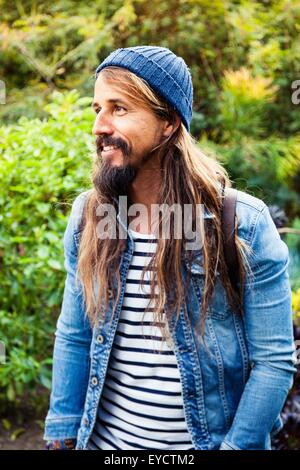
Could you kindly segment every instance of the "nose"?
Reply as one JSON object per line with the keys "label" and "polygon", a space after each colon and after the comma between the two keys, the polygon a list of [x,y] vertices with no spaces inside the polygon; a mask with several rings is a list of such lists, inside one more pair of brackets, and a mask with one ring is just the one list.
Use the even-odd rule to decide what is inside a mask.
{"label": "nose", "polygon": [[114,129],[111,120],[108,118],[109,117],[100,111],[97,115],[94,124],[92,131],[93,135],[110,134],[114,133]]}

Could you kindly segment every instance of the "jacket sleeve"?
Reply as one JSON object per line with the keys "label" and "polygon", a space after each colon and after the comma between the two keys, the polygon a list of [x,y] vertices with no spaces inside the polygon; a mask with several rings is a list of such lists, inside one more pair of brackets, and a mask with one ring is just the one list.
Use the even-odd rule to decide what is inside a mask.
{"label": "jacket sleeve", "polygon": [[251,367],[250,374],[242,395],[232,424],[221,445],[219,450],[238,450],[271,449],[271,436],[283,426],[280,415],[289,391],[292,386],[296,369],[294,359],[295,348],[294,344],[291,299],[291,291],[287,269],[289,261],[288,247],[281,239],[268,208],[265,204],[259,215],[253,233],[251,246],[253,250],[250,263],[253,275],[251,281],[248,275],[244,289],[244,319],[245,333]]}
{"label": "jacket sleeve", "polygon": [[74,235],[77,231],[84,201],[83,193],[74,200],[63,241],[65,261],[66,277],[61,311],[56,326],[55,338],[53,355],[52,384],[49,409],[46,417],[44,439],[48,441],[53,440],[72,439],[76,438],[82,416],[89,374],[90,359],[89,354],[92,335],[92,330],[89,322],[85,315],[82,293],[79,282],[76,282],[77,252]]}

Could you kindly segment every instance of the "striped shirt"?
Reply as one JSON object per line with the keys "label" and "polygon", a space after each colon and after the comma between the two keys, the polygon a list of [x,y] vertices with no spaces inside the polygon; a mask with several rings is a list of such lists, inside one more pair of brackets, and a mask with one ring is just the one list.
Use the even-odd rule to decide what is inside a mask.
{"label": "striped shirt", "polygon": [[[192,450],[193,446],[187,427],[184,414],[180,377],[177,362],[170,340],[164,341],[158,324],[150,325],[154,321],[153,310],[148,304],[150,296],[150,269],[145,274],[143,285],[139,284],[143,267],[148,263],[157,246],[157,241],[152,234],[143,234],[130,230],[134,243],[134,251],[126,282],[126,286],[122,308],[114,342],[112,348],[105,381],[94,428],[87,447],[92,450],[136,450],[140,449],[169,450]],[[162,320],[167,326],[167,320],[164,314]]]}

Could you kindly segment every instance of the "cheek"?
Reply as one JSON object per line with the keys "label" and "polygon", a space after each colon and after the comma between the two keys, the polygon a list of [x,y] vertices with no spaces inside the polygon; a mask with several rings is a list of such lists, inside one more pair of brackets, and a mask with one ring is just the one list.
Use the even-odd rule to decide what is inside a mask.
{"label": "cheek", "polygon": [[158,138],[159,134],[157,127],[157,123],[152,121],[150,117],[132,116],[128,116],[126,120],[121,120],[121,118],[117,124],[116,122],[116,129],[126,140],[130,142],[132,149],[137,151],[138,153],[149,150],[154,145],[158,142]]}
{"label": "cheek", "polygon": [[144,131],[145,133],[147,129],[146,123],[141,123],[137,118],[128,116],[126,119],[122,120],[122,119],[118,120],[115,124],[115,129],[117,133],[121,133],[119,134],[132,142],[132,144],[136,144],[136,139],[137,139],[144,135]]}
{"label": "cheek", "polygon": [[151,119],[144,119],[139,122],[139,126],[138,128],[140,137],[141,135],[142,137],[142,142],[140,142],[146,146],[152,145],[158,141],[159,131],[156,122],[151,122]]}
{"label": "cheek", "polygon": [[152,123],[149,119],[145,118],[140,118],[139,122],[139,126],[141,130],[142,131],[146,131],[146,132],[153,128],[153,124]]}

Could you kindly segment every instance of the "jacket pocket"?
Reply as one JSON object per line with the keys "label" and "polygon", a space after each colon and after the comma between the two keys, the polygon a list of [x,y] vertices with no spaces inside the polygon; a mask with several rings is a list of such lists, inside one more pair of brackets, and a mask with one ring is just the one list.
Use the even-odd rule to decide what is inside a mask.
{"label": "jacket pocket", "polygon": [[219,449],[220,450],[243,450],[241,449],[240,448],[225,440],[221,443],[221,445]]}
{"label": "jacket pocket", "polygon": [[[219,273],[217,272],[215,281],[215,285],[214,290],[211,297],[207,311],[207,315],[217,320],[225,320],[231,313],[230,306],[227,299],[226,292],[221,282]],[[190,271],[191,276],[191,280],[193,284],[196,295],[200,304],[202,303],[205,281],[205,272],[203,267],[197,263],[191,263],[189,267],[187,264],[187,270]]]}

